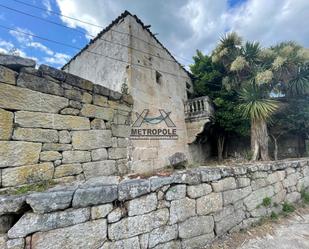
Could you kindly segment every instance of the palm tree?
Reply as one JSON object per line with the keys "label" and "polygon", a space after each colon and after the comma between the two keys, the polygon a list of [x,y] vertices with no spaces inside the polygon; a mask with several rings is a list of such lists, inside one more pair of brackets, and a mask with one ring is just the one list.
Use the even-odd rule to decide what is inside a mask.
{"label": "palm tree", "polygon": [[235,33],[231,33],[222,38],[212,55],[214,61],[221,62],[228,74],[223,79],[223,84],[226,88],[238,91],[240,104],[239,107],[242,111],[244,116],[251,120],[251,142],[252,160],[256,160],[260,159],[265,160],[269,160],[268,145],[268,141],[267,122],[279,106],[279,102],[273,99],[279,96],[287,96],[293,94],[302,94],[309,86],[309,62],[308,49],[305,49],[293,42],[289,42],[281,43],[269,49],[262,49],[258,42],[247,42],[243,44],[242,39]]}
{"label": "palm tree", "polygon": [[245,118],[249,118],[251,121],[251,140],[252,160],[257,160],[260,158],[263,160],[269,160],[268,143],[268,139],[267,122],[271,115],[276,111],[279,106],[279,102],[271,99],[267,95],[267,91],[261,87],[257,86],[256,84],[252,84],[247,86],[241,90],[240,95],[240,101],[242,102],[239,106]]}

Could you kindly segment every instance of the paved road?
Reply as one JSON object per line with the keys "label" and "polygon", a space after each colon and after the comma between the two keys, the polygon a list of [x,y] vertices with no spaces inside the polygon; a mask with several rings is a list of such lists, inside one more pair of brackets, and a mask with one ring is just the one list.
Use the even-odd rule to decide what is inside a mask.
{"label": "paved road", "polygon": [[219,239],[206,249],[309,249],[309,207],[296,209],[297,211],[287,217],[280,217],[279,221],[272,222],[274,221],[267,222],[262,225],[251,228],[243,232],[234,233],[227,235],[223,238]]}
{"label": "paved road", "polygon": [[300,216],[296,215],[286,220],[280,224],[273,230],[272,234],[268,234],[262,237],[253,238],[251,239],[240,247],[237,248],[242,249],[309,249],[309,214],[303,214]]}

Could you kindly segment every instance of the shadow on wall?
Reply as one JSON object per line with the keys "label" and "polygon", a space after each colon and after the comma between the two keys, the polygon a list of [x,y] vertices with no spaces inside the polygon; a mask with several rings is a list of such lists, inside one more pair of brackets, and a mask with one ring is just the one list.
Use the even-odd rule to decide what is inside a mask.
{"label": "shadow on wall", "polygon": [[[303,157],[308,155],[309,149],[309,142],[303,137],[291,134],[283,136],[278,139],[278,159],[295,158]],[[195,142],[189,145],[189,152],[191,153],[194,163],[204,163],[208,161],[213,159],[217,159],[218,154],[217,150],[217,146],[215,138],[209,134],[203,133]],[[236,137],[228,139],[223,152],[223,158],[245,159],[249,160],[251,155],[250,146],[250,137]],[[274,158],[274,144],[271,139],[269,142],[269,152],[272,159]]]}
{"label": "shadow on wall", "polygon": [[[295,158],[302,157],[306,155],[306,151],[305,138],[291,134],[283,136],[278,139],[278,159]],[[236,138],[229,139],[227,146],[228,147],[227,152],[228,157],[235,157],[239,156],[245,158],[250,154],[250,137],[243,138],[239,137],[234,137]],[[274,158],[274,144],[271,138],[269,141],[269,152],[272,159]]]}
{"label": "shadow on wall", "polygon": [[210,142],[195,142],[189,145],[189,152],[192,157],[194,163],[203,163],[210,159],[212,157],[213,153],[213,148],[215,148],[216,147],[212,146]]}

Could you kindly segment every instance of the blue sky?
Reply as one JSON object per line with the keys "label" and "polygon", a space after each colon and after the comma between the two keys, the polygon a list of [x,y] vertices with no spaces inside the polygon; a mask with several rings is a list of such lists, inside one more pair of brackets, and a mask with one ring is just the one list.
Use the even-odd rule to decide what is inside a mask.
{"label": "blue sky", "polygon": [[[20,33],[0,28],[0,48],[7,50],[11,50],[13,47],[18,50],[18,52],[29,57],[37,58],[39,64],[43,63],[58,67],[62,65],[73,55],[79,51],[74,49],[49,42]],[[12,11],[0,6],[0,11],[1,25],[39,36],[45,37],[54,40],[80,47],[84,46],[89,41],[85,36],[61,27],[56,26],[22,14]],[[0,4],[50,20],[64,24],[59,16],[20,4],[11,0],[0,2]],[[28,2],[44,8],[50,8],[54,11],[61,12],[55,1],[31,1],[23,0],[24,2]],[[85,31],[84,29],[77,27],[81,31]]]}
{"label": "blue sky", "polygon": [[[145,24],[152,24],[151,31],[158,34],[158,38],[176,57],[182,64],[189,65],[197,48],[208,54],[215,46],[221,36],[227,31],[236,31],[246,39],[260,41],[263,46],[269,46],[283,40],[294,40],[307,48],[309,44],[309,27],[306,22],[309,15],[309,0],[168,0],[129,0],[18,0],[54,11],[98,25],[103,26],[107,25],[126,9],[139,16]],[[0,5],[19,10],[39,17],[66,25],[85,33],[83,34],[17,13],[4,7],[0,6],[0,25],[21,31],[65,43],[77,47],[82,47],[89,42],[89,34],[96,35],[100,30],[99,28],[68,19],[21,4],[13,0],[0,1]],[[36,59],[39,64],[48,64],[59,68],[73,55],[79,51],[74,49],[55,44],[16,32],[0,28],[0,52],[9,52],[14,48],[20,55]]]}

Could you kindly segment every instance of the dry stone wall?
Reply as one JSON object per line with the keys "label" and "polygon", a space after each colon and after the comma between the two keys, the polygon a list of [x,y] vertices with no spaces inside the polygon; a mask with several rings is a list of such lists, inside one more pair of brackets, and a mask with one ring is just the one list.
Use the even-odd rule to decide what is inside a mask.
{"label": "dry stone wall", "polygon": [[[272,212],[279,213],[282,209],[282,203],[287,202],[291,203],[299,201],[301,197],[300,190],[309,187],[309,159],[300,159],[223,167],[202,167],[190,170],[176,172],[169,176],[161,177],[155,176],[148,179],[126,179],[121,181],[116,177],[103,177],[90,180],[85,183],[57,187],[41,193],[33,193],[17,196],[4,196],[0,198],[1,231],[6,233],[0,236],[0,248],[11,249],[99,249],[144,249],[148,248],[165,249],[202,248],[217,237],[229,232],[245,228],[257,222],[264,216],[269,216]],[[266,197],[268,201],[264,202]]]}
{"label": "dry stone wall", "polygon": [[127,173],[127,164],[128,154],[127,150],[130,127],[128,121],[133,104],[131,96],[124,95],[63,71],[44,65],[35,70],[35,62],[31,60],[9,55],[0,55],[0,172],[1,178],[0,185],[2,189],[45,181],[51,181],[59,183],[88,179],[95,176],[121,175]]}

